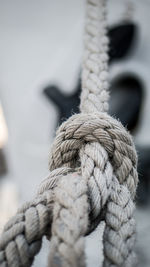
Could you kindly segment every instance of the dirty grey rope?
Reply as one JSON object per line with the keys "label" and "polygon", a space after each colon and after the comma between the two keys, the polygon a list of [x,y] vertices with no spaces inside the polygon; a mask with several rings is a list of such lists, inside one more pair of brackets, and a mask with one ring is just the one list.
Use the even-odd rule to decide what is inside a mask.
{"label": "dirty grey rope", "polygon": [[131,267],[136,265],[136,257],[134,252],[135,232],[135,223],[133,215],[134,211],[134,199],[138,180],[136,168],[137,166],[137,158],[135,148],[131,137],[121,123],[111,117],[106,113],[108,108],[108,43],[106,23],[106,0],[87,0],[86,8],[85,41],[85,46],[83,62],[81,103],[81,113],[73,116],[61,125],[56,134],[56,137],[52,146],[49,163],[50,173],[49,177],[42,182],[34,200],[24,205],[6,226],[0,240],[0,266],[10,267],[31,266],[34,257],[40,249],[43,235],[46,235],[51,242],[51,247],[48,259],[48,266],[75,267],[85,267],[84,242],[84,236],[94,230],[101,220],[105,220],[106,224],[103,237],[104,245],[104,266],[110,267]]}
{"label": "dirty grey rope", "polygon": [[51,227],[53,206],[53,189],[56,185],[57,181],[61,176],[69,173],[71,171],[67,168],[62,168],[52,171],[47,179],[49,180],[49,189],[45,190],[44,186],[45,180],[43,182],[37,195],[34,200],[30,201],[25,204],[19,209],[17,213],[5,226],[4,231],[1,237],[0,242],[0,266],[5,267],[9,266],[13,267],[26,266],[31,266],[35,255],[39,252],[41,246],[42,236],[46,235],[50,236],[49,228]]}

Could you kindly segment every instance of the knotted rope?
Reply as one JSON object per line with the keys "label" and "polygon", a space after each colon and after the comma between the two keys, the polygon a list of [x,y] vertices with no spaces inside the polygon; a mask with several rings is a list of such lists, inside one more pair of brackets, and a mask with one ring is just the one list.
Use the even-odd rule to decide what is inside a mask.
{"label": "knotted rope", "polygon": [[72,116],[69,120],[62,124],[58,130],[51,150],[49,168],[50,166],[50,176],[42,182],[37,195],[34,200],[24,205],[18,212],[14,218],[9,221],[5,228],[0,241],[0,266],[10,267],[31,266],[34,257],[40,249],[42,238],[45,234],[51,241],[51,248],[48,260],[48,266],[75,267],[85,266],[84,245],[84,236],[94,230],[101,220],[105,220],[106,224],[104,232],[104,266],[123,267],[135,266],[136,262],[136,257],[134,252],[135,232],[135,222],[133,217],[134,207],[134,199],[138,180],[136,168],[137,164],[137,158],[135,148],[131,137],[124,127],[116,120],[110,117],[106,112],[108,108],[108,58],[107,54],[108,48],[108,40],[106,36],[106,13],[105,0],[87,0],[86,26],[85,29],[85,49],[83,63],[81,105],[81,114]]}

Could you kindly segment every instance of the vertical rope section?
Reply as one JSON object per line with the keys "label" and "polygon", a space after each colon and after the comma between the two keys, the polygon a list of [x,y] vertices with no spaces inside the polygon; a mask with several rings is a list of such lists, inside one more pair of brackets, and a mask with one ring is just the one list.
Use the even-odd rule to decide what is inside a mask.
{"label": "vertical rope section", "polygon": [[[108,108],[108,89],[109,85],[108,80],[108,45],[107,30],[106,7],[106,0],[87,0],[86,22],[85,29],[85,46],[83,63],[82,82],[81,107],[81,112],[87,113],[102,112],[107,112]],[[104,236],[104,253],[105,255],[104,266],[113,266],[131,266],[136,264],[136,258],[133,250],[135,239],[135,223],[133,217],[134,206],[133,202],[134,196],[134,190],[130,190],[130,188],[124,184],[120,185],[114,176],[111,191],[110,200],[106,208],[106,226]],[[91,155],[92,151],[92,144],[84,146],[83,158],[88,155]],[[128,1],[127,4],[127,15],[130,15],[132,7],[132,3]],[[123,174],[119,171],[120,181],[125,174],[125,169]],[[98,142],[95,145],[94,151],[98,150]],[[118,170],[114,169],[114,174],[118,175]],[[128,169],[129,175],[131,170],[128,165],[129,171]],[[88,154],[86,151],[88,146]]]}
{"label": "vertical rope section", "polygon": [[54,213],[52,229],[51,249],[49,256],[49,266],[54,266],[70,267],[68,266],[85,267],[84,244],[84,238],[83,238],[86,233],[88,226],[88,211],[87,186],[83,177],[79,175],[75,173],[70,176],[63,177],[55,190],[55,196],[57,201],[55,202],[53,211]]}
{"label": "vertical rope section", "polygon": [[107,35],[106,4],[106,0],[87,0],[86,3],[85,33],[84,36],[84,51],[82,71],[82,83],[81,104],[80,108],[82,113],[103,112],[107,112],[108,108],[108,100],[109,96],[108,91],[109,86],[108,79],[108,43],[109,43]]}

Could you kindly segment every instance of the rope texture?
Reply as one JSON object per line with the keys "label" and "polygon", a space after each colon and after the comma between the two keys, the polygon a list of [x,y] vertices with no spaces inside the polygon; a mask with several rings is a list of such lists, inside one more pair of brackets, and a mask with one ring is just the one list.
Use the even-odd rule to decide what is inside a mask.
{"label": "rope texture", "polygon": [[134,211],[134,200],[138,179],[136,168],[137,166],[137,157],[134,145],[131,137],[124,127],[116,120],[112,118],[107,114],[108,104],[108,43],[106,24],[106,0],[87,0],[85,35],[85,48],[83,61],[81,107],[81,114],[75,115],[61,125],[57,132],[51,151],[49,164],[50,174],[41,184],[37,194],[34,200],[24,205],[18,212],[14,218],[9,221],[5,228],[0,240],[0,266],[10,267],[31,266],[35,256],[40,249],[43,235],[46,235],[51,241],[51,246],[50,253],[48,257],[48,266],[54,267],[58,266],[65,267],[85,267],[84,242],[84,236],[88,234],[95,229],[102,219],[106,224],[104,232],[104,261],[103,265],[109,267],[131,267],[136,265],[136,257],[134,252],[135,234],[135,223],[133,215]]}
{"label": "rope texture", "polygon": [[[90,208],[90,212],[89,217],[91,226],[97,226],[97,220],[101,217],[101,213],[105,208],[106,228],[104,238],[104,245],[105,261],[107,262],[103,264],[110,267],[113,261],[114,266],[131,266],[127,264],[130,257],[132,264],[136,263],[133,251],[135,236],[135,225],[133,217],[134,206],[133,201],[138,180],[136,168],[136,152],[131,137],[120,123],[105,113],[97,113],[93,114],[81,114],[72,116],[69,120],[62,124],[57,132],[56,138],[51,151],[50,162],[50,170],[64,166],[74,168],[81,166],[81,170],[82,176],[87,183]],[[121,249],[127,251],[123,255]],[[93,230],[87,228],[87,232]],[[68,242],[68,250],[70,245]],[[120,258],[117,256],[121,254]],[[57,234],[55,231],[55,237]]]}
{"label": "rope texture", "polygon": [[44,186],[45,180],[42,184],[36,197],[33,201],[28,202],[21,207],[18,211],[16,215],[5,225],[4,232],[0,240],[0,265],[5,267],[9,266],[13,267],[26,266],[31,266],[35,255],[39,252],[41,245],[42,237],[45,235],[50,234],[48,230],[51,226],[53,205],[53,189],[58,180],[62,175],[66,175],[70,170],[66,168],[61,168],[50,173],[50,175],[47,179],[49,180],[49,189],[44,190]]}
{"label": "rope texture", "polygon": [[82,69],[82,84],[81,103],[81,107],[80,105],[81,112],[87,113],[100,112],[104,112],[108,110],[108,90],[109,86],[108,79],[108,45],[109,41],[106,35],[107,31],[106,14],[106,0],[87,0],[86,11],[85,32],[83,64]]}

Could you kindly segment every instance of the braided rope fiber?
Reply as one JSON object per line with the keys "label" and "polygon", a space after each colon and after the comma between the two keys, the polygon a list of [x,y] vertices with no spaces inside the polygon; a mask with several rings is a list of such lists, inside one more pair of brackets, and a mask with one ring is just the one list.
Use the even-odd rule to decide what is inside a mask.
{"label": "braided rope fiber", "polygon": [[51,241],[51,246],[48,258],[48,267],[85,267],[86,263],[84,251],[84,236],[93,231],[103,219],[105,222],[105,226],[103,239],[104,249],[104,259],[103,266],[108,267],[132,267],[136,265],[137,261],[134,249],[136,234],[136,229],[133,215],[135,207],[134,201],[138,180],[137,169],[137,157],[134,145],[131,136],[121,124],[121,123],[107,114],[109,97],[108,90],[109,86],[108,79],[108,45],[106,15],[106,0],[86,0],[86,15],[83,66],[82,76],[81,113],[77,115],[74,115],[61,125],[57,132],[51,150],[49,164],[50,174],[41,184],[34,200],[26,203],[6,225],[0,240],[0,266],[5,267],[26,267],[32,265],[35,255],[39,252],[44,235]]}

